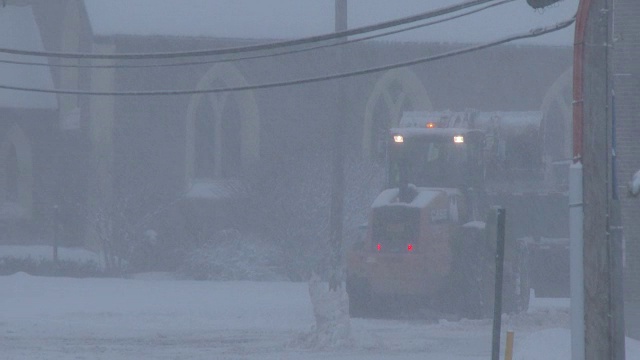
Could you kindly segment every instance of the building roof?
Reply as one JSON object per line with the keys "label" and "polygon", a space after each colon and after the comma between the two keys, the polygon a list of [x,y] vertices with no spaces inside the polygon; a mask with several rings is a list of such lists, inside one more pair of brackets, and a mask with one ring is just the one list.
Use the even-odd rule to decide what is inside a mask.
{"label": "building roof", "polygon": [[[0,8],[0,47],[40,51],[44,51],[42,40],[30,6],[17,7],[8,5]],[[46,67],[39,67],[0,63],[0,84],[25,87],[46,88],[54,88],[50,70]],[[0,89],[0,108],[34,109],[57,109],[58,105],[56,95],[52,94],[6,90]],[[42,59],[24,56],[1,54],[0,59],[23,61],[41,62]]]}
{"label": "building roof", "polygon": [[[168,0],[84,0],[94,35],[101,36],[129,35],[148,36],[152,35],[254,39],[285,39],[311,36],[334,32],[334,0],[188,0],[184,1]],[[578,0],[564,0],[542,11],[536,11],[529,7],[525,0],[519,0],[486,10],[460,19],[429,27],[382,38],[396,41],[454,43],[482,43],[543,26],[553,24],[572,17],[576,13]],[[348,0],[348,16],[349,28],[359,27],[461,3],[468,0],[402,0],[398,1],[378,0]],[[570,46],[573,42],[573,27],[538,38],[521,40],[521,43]]]}

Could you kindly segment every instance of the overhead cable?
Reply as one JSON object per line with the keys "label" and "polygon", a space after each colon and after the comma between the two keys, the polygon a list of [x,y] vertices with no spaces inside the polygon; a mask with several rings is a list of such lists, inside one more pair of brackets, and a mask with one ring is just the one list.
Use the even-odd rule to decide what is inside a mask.
{"label": "overhead cable", "polygon": [[363,34],[419,21],[447,14],[496,0],[470,0],[463,3],[449,6],[411,16],[351,29],[343,31],[283,41],[239,47],[173,52],[141,53],[111,54],[79,53],[32,51],[7,48],[0,48],[0,53],[56,58],[89,59],[117,59],[126,60],[161,59],[234,54],[274,49],[332,40],[350,36]]}
{"label": "overhead cable", "polygon": [[516,0],[503,0],[496,3],[487,5],[483,7],[441,19],[396,30],[376,34],[360,38],[337,42],[327,43],[300,49],[296,49],[271,53],[220,59],[196,61],[173,63],[143,64],[106,64],[102,65],[84,64],[54,64],[0,59],[0,63],[61,68],[90,68],[97,69],[128,68],[154,68],[203,65],[264,58],[288,55],[337,46],[346,45],[391,35],[430,26],[449,21],[480,12],[487,9],[508,3]]}
{"label": "overhead cable", "polygon": [[100,96],[157,96],[180,95],[187,95],[211,93],[233,92],[290,86],[357,76],[380,72],[402,67],[420,64],[469,53],[507,43],[518,40],[536,37],[563,29],[571,25],[575,22],[575,16],[572,18],[551,26],[533,29],[526,33],[506,37],[495,41],[451,51],[436,55],[416,59],[409,61],[382,66],[369,68],[351,72],[341,73],[318,77],[314,77],[288,81],[234,87],[205,89],[173,90],[139,91],[120,92],[114,91],[89,91],[62,89],[55,89],[35,88],[5,85],[0,85],[0,89],[45,93]]}

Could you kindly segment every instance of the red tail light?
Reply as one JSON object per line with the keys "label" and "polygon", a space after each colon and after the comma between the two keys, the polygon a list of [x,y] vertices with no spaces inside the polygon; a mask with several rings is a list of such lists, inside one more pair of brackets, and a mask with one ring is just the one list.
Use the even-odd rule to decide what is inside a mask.
{"label": "red tail light", "polygon": [[380,251],[381,251],[382,246],[381,245],[379,242],[377,245],[377,250]]}
{"label": "red tail light", "polygon": [[412,244],[410,242],[407,246],[407,250],[410,252],[414,250],[412,249],[414,249]]}

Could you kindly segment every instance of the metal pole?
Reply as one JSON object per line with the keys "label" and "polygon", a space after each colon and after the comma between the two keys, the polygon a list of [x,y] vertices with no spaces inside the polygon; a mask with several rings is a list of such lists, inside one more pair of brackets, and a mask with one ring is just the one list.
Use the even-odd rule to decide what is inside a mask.
{"label": "metal pole", "polygon": [[585,360],[585,341],[586,337],[585,318],[585,308],[584,217],[583,168],[582,164],[583,146],[583,132],[585,120],[585,39],[591,4],[591,0],[580,0],[575,25],[573,76],[573,132],[572,136],[573,158],[573,163],[570,169],[569,185],[570,189],[570,281],[571,303],[571,340],[572,360]]}
{"label": "metal pole", "polygon": [[60,210],[58,205],[54,205],[53,210],[53,231],[54,229],[53,237],[53,262],[57,272],[58,264],[58,255],[59,239],[61,235],[60,232],[61,223],[60,214]]}
{"label": "metal pole", "polygon": [[618,199],[614,199],[611,204],[609,233],[610,231],[610,255],[611,293],[612,349],[613,355],[612,359],[617,360],[625,360],[625,327],[624,310],[623,287],[623,267],[622,250],[623,228],[621,224],[620,202]]}
{"label": "metal pole", "polygon": [[570,290],[571,298],[570,302],[571,336],[571,352],[572,360],[585,360],[585,340],[584,336],[585,332],[584,313],[584,279],[583,256],[584,252],[583,225],[583,213],[582,164],[579,162],[570,165],[569,176],[569,203],[570,229]]}
{"label": "metal pole", "polygon": [[[612,90],[611,101],[611,188],[612,199],[610,203],[610,213],[609,232],[611,288],[612,340],[613,360],[625,360],[625,329],[624,310],[623,287],[623,256],[622,252],[623,230],[617,180],[616,155],[616,138],[615,134],[616,124],[615,99],[615,92]],[[613,77],[609,76],[612,87],[613,89]]]}
{"label": "metal pole", "polygon": [[[345,123],[347,118],[346,103],[344,87],[340,79],[335,82],[336,90],[336,112],[333,127],[333,141],[331,205],[330,222],[330,267],[329,286],[330,290],[335,290],[341,286],[343,276],[342,273],[342,256],[341,256],[343,224],[343,207],[345,187],[344,162],[344,141]],[[347,29],[347,0],[335,0],[335,31],[339,32]],[[336,61],[336,65],[342,65],[344,58],[340,47],[337,47]],[[345,39],[337,39],[337,41],[341,41]]]}
{"label": "metal pole", "polygon": [[585,31],[584,42],[584,101],[583,154],[582,158],[583,170],[584,247],[585,343],[585,359],[593,360],[614,359],[616,355],[613,344],[615,335],[612,308],[613,301],[611,288],[612,276],[612,267],[611,236],[610,232],[612,199],[611,195],[611,97],[609,73],[609,57],[611,13],[610,8],[611,0],[591,0]]}
{"label": "metal pole", "polygon": [[497,224],[496,222],[497,230],[496,263],[495,283],[494,304],[493,332],[492,353],[492,360],[499,360],[500,350],[501,315],[502,313],[502,294],[504,259],[505,237],[505,226],[506,210],[502,207],[495,207],[493,208],[496,212]]}

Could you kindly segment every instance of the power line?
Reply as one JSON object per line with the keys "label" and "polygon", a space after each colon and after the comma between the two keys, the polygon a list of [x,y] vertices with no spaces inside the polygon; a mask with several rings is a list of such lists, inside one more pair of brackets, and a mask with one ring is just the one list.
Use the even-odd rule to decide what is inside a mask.
{"label": "power line", "polygon": [[576,17],[548,27],[533,29],[526,33],[515,35],[491,42],[447,52],[432,56],[420,58],[409,61],[344,73],[334,74],[320,77],[316,77],[280,82],[224,88],[183,90],[134,91],[126,92],[109,92],[56,89],[33,88],[4,85],[0,85],[0,89],[46,93],[77,95],[108,96],[156,96],[179,95],[188,95],[210,93],[232,92],[263,89],[304,84],[357,76],[389,70],[402,67],[420,64],[455,56],[477,51],[517,40],[536,37],[563,29],[574,23]]}
{"label": "power line", "polygon": [[109,54],[75,53],[34,51],[5,48],[0,48],[0,53],[5,53],[17,55],[24,55],[42,57],[48,57],[82,59],[114,59],[129,60],[152,59],[161,59],[232,54],[267,50],[319,42],[372,32],[419,21],[447,14],[496,0],[470,0],[462,3],[425,12],[415,15],[343,31],[283,41],[239,47],[216,49],[210,49],[176,52]]}
{"label": "power line", "polygon": [[101,69],[124,68],[156,68],[167,67],[188,66],[221,63],[288,55],[337,46],[346,45],[391,35],[430,26],[449,21],[480,12],[493,7],[516,1],[514,0],[503,0],[496,3],[487,5],[477,9],[460,14],[429,22],[400,29],[377,34],[355,39],[332,43],[313,46],[301,49],[290,50],[267,54],[263,54],[233,58],[186,62],[157,64],[123,64],[101,65],[79,64],[55,64],[32,62],[0,59],[0,63],[34,66],[61,68],[86,68]]}

